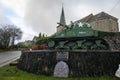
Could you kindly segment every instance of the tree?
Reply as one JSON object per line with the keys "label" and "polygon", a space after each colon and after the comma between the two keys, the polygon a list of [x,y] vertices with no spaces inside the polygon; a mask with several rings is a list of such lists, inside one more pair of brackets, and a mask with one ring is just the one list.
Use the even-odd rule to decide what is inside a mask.
{"label": "tree", "polygon": [[19,27],[18,29],[17,26],[13,25],[10,25],[13,27],[10,28],[11,34],[11,40],[12,38],[11,42],[12,40],[11,46],[15,46],[14,45],[15,40],[20,40],[22,36],[22,32]]}
{"label": "tree", "polygon": [[10,41],[10,37],[11,35],[9,29],[6,27],[4,27],[0,29],[1,30],[0,33],[0,42],[1,48],[5,48],[9,46]]}
{"label": "tree", "polygon": [[14,45],[15,40],[17,40],[21,39],[22,36],[22,32],[20,28],[16,28],[18,27],[14,25],[2,25],[2,27],[0,29],[0,48],[7,48],[11,46],[15,46]]}
{"label": "tree", "polygon": [[41,37],[41,33],[39,33],[39,37]]}

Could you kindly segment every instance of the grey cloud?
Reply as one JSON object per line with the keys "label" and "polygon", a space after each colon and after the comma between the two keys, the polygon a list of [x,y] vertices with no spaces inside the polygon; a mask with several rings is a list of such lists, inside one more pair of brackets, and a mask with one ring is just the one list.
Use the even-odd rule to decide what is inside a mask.
{"label": "grey cloud", "polygon": [[[41,32],[49,35],[54,33],[56,30],[57,22],[59,22],[60,15],[61,13],[62,3],[64,3],[65,16],[67,21],[67,23],[68,25],[71,20],[74,21],[80,19],[83,17],[87,16],[88,14],[92,13],[96,14],[102,11],[108,12],[109,14],[109,12],[114,5],[116,4],[117,0],[29,0],[28,5],[27,3],[26,14],[25,19],[28,24],[32,25],[33,29],[37,32]],[[120,15],[118,13],[118,8],[119,10],[120,6],[117,6],[117,7],[114,12],[110,13],[110,14],[114,16],[114,15],[118,15],[115,17],[118,17],[119,19]]]}

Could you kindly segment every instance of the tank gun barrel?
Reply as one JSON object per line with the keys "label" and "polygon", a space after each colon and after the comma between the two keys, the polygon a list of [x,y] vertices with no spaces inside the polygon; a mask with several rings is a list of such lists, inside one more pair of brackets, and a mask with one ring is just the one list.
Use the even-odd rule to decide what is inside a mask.
{"label": "tank gun barrel", "polygon": [[68,28],[68,26],[66,25],[60,24],[62,23],[56,23],[60,25]]}

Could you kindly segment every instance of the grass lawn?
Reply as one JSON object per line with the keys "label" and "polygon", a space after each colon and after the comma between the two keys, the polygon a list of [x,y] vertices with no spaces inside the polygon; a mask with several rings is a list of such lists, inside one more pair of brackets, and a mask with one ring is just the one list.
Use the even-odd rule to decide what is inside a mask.
{"label": "grass lawn", "polygon": [[0,49],[0,54],[1,52],[12,51],[16,51],[18,49]]}
{"label": "grass lawn", "polygon": [[18,69],[14,66],[6,66],[1,68],[0,69],[0,80],[120,80],[119,78],[107,76],[97,77],[84,77],[70,78],[55,78],[51,76],[37,75],[30,73],[28,73],[24,71]]}
{"label": "grass lawn", "polygon": [[4,52],[5,51],[0,49],[0,52]]}

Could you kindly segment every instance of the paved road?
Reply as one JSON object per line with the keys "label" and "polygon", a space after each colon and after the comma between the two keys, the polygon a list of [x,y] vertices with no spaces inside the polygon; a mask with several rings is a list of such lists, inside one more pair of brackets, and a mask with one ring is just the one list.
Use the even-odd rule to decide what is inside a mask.
{"label": "paved road", "polygon": [[21,52],[22,51],[10,51],[8,52],[4,52],[0,53],[0,67],[4,66],[19,58],[20,58]]}

